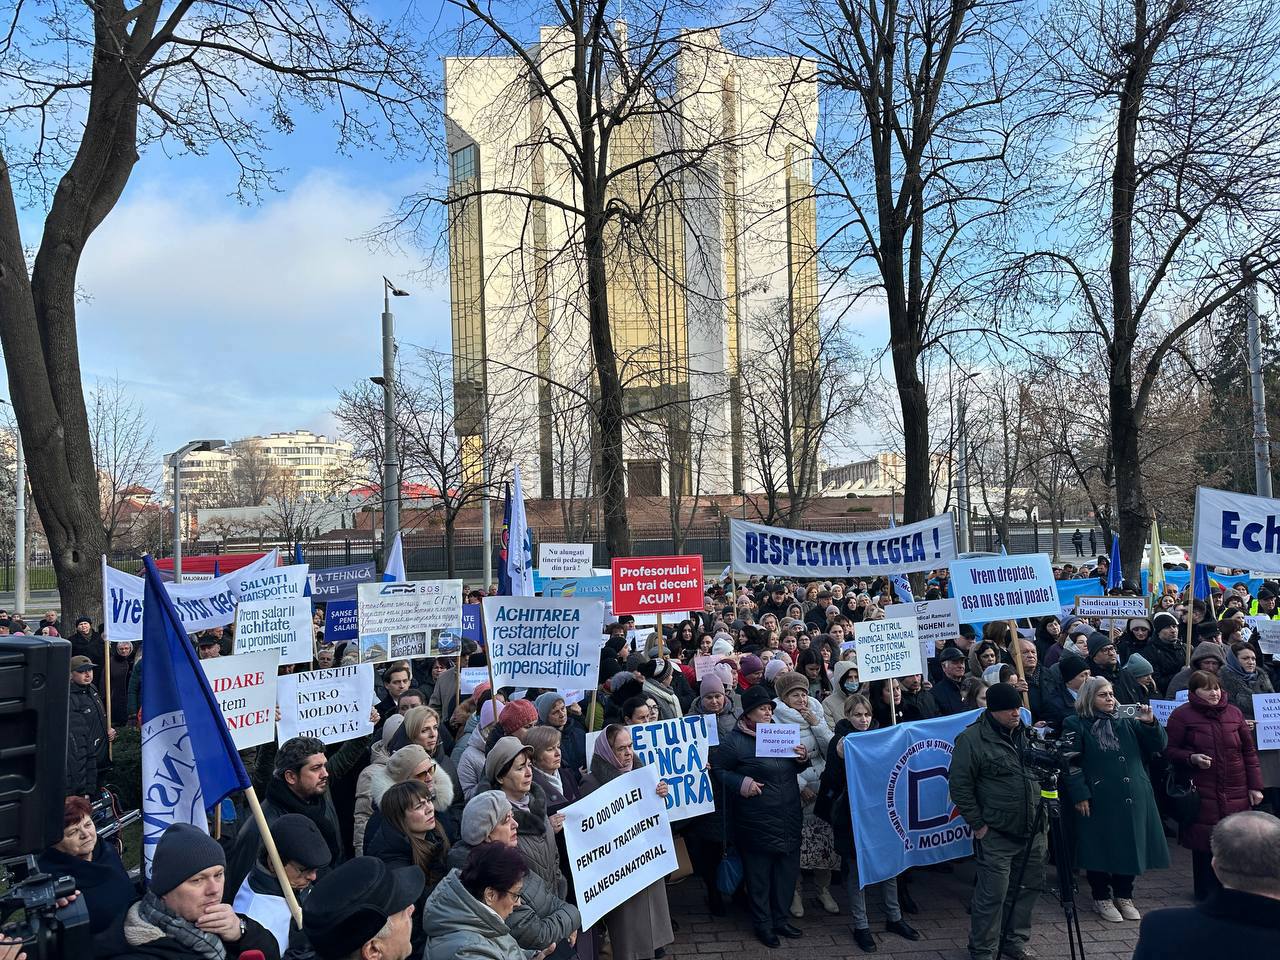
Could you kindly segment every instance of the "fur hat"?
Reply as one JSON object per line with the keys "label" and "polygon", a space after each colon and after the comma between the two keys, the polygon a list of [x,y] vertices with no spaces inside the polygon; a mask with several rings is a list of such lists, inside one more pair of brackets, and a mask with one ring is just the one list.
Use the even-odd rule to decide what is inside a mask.
{"label": "fur hat", "polygon": [[808,680],[804,675],[798,672],[791,671],[782,673],[773,681],[777,699],[784,702],[788,693],[796,689],[803,689],[807,696],[808,686]]}

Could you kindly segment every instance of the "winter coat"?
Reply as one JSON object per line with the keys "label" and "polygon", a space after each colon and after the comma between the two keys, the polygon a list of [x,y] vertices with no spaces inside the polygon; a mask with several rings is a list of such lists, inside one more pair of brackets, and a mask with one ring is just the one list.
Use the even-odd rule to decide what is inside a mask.
{"label": "winter coat", "polygon": [[388,747],[379,739],[370,749],[370,763],[361,772],[357,780],[353,821],[353,848],[356,856],[362,855],[363,847],[363,839],[368,821],[377,807],[378,802],[385,791],[394,782],[386,771],[386,764],[389,758]]}
{"label": "winter coat", "polygon": [[[535,871],[530,870],[525,874],[520,901],[505,922],[511,934],[522,948],[539,951],[548,945],[565,939],[575,931],[581,929],[581,916],[576,906],[557,896]],[[448,856],[448,865],[456,872],[461,871],[473,849],[471,845],[460,842],[451,847]]]}
{"label": "winter coat", "polygon": [[530,870],[538,873],[559,898],[564,898],[567,892],[567,882],[560,869],[559,856],[554,830],[549,822],[547,793],[534,781],[531,786],[526,810],[512,802],[511,807],[517,823],[517,846]]}
{"label": "winter coat", "polygon": [[[716,726],[719,738],[723,738],[737,723],[738,715],[735,710],[732,698],[726,695],[724,707],[716,716]],[[709,711],[704,706],[700,695],[692,704],[687,715],[691,716],[697,714],[709,715]]]}
{"label": "winter coat", "polygon": [[[613,953],[613,960],[641,960],[652,957],[657,949],[668,947],[674,940],[665,883],[659,879],[631,897],[605,915],[603,921],[608,931]],[[598,756],[593,756],[591,770],[582,783],[583,796],[624,774]]]}
{"label": "winter coat", "polygon": [[126,726],[130,718],[127,709],[130,678],[134,667],[134,654],[127,658],[119,656],[113,644],[107,667],[110,671],[111,687],[110,722],[112,726]]}
{"label": "winter coat", "polygon": [[[1164,752],[1169,761],[1189,772],[1201,798],[1197,820],[1180,831],[1179,842],[1192,850],[1209,851],[1212,828],[1216,823],[1230,814],[1250,809],[1247,790],[1262,790],[1262,779],[1253,737],[1239,709],[1221,698],[1217,704],[1208,704],[1197,697],[1176,708],[1167,721],[1168,746]],[[1213,761],[1206,770],[1190,764],[1190,756],[1197,753],[1208,755]]]}
{"label": "winter coat", "polygon": [[1216,955],[1225,948],[1237,957],[1258,958],[1280,956],[1280,901],[1235,889],[1218,889],[1205,901],[1193,907],[1173,907],[1148,912],[1140,923],[1139,938],[1131,960],[1166,960],[1177,957],[1202,958]]}
{"label": "winter coat", "polygon": [[813,714],[817,722],[811,726],[801,713],[780,701],[774,700],[774,723],[800,726],[800,741],[811,760],[797,775],[797,781],[801,790],[806,788],[816,792],[826,761],[827,748],[832,738],[832,731],[826,720],[821,704],[813,697],[808,698],[808,711]]}
{"label": "winter coat", "polygon": [[580,779],[576,771],[567,768],[562,761],[558,772],[559,778],[559,786],[543,771],[534,765],[532,774],[534,782],[542,789],[546,796],[548,808],[574,803],[581,795]]}
{"label": "winter coat", "polygon": [[[114,923],[94,940],[93,956],[102,960],[188,960],[197,955],[186,945],[160,928],[145,920],[139,915],[139,904],[135,903],[116,917]],[[279,960],[280,954],[275,936],[250,917],[242,917],[245,924],[245,934],[232,944],[226,944],[228,960],[236,960],[241,954],[253,950],[261,951],[266,960]]]}
{"label": "winter coat", "polygon": [[[802,817],[797,815],[801,808],[798,774],[808,765],[808,760],[755,756],[756,734],[744,731],[742,720],[721,742],[710,758],[712,775],[722,780],[731,839],[742,849],[772,854],[798,854],[801,846]],[[754,797],[743,797],[742,787],[747,777],[763,785],[763,791]]]}
{"label": "winter coat", "polygon": [[564,727],[560,728],[561,738],[562,768],[567,768],[572,771],[575,776],[575,780],[580,778],[586,766],[587,762],[585,743],[586,739],[586,729],[578,718],[569,716]]}
{"label": "winter coat", "polygon": [[478,792],[482,791],[486,788],[484,771],[485,753],[485,746],[488,730],[482,729],[477,725],[466,739],[467,746],[456,763],[458,777],[465,797],[468,801]]}
{"label": "winter coat", "polygon": [[1120,667],[1118,663],[1110,668],[1105,668],[1093,661],[1089,661],[1089,665],[1091,676],[1104,678],[1111,683],[1118,703],[1123,704],[1136,704],[1148,702],[1149,698],[1144,696],[1145,690],[1133,675]]}
{"label": "winter coat", "polygon": [[1215,658],[1225,665],[1227,650],[1220,644],[1209,641],[1203,641],[1193,648],[1190,664],[1182,667],[1168,683],[1165,699],[1174,700],[1177,693],[1188,689],[1191,674],[1199,669],[1200,662],[1207,658]]}
{"label": "winter coat", "polygon": [[513,936],[507,923],[501,920],[496,913],[472,896],[462,885],[459,870],[453,869],[427,898],[423,914],[423,927],[427,942],[423,960],[529,960],[533,953],[522,948]]}
{"label": "winter coat", "polygon": [[922,688],[918,692],[912,693],[905,690],[902,691],[902,710],[904,716],[913,715],[918,719],[932,719],[941,716],[941,711],[931,691]]}
{"label": "winter coat", "polygon": [[74,878],[88,911],[91,932],[96,935],[108,928],[138,898],[138,892],[123,865],[114,845],[99,838],[89,861],[69,855],[51,846],[38,856],[38,863],[42,871],[55,877],[68,875]]}
{"label": "winter coat", "polygon": [[815,815],[831,825],[837,852],[850,858],[855,855],[843,744],[845,737],[856,733],[850,720],[842,718],[837,724],[827,750],[824,768],[815,804]]}
{"label": "winter coat", "polygon": [[107,757],[107,725],[105,708],[94,686],[81,684],[71,681],[68,705],[68,741],[66,757],[66,795],[89,795],[96,789],[100,764],[105,764]]}
{"label": "winter coat", "polygon": [[968,708],[962,703],[961,685],[942,674],[935,682],[932,691],[933,697],[942,715],[952,715],[963,712]]}
{"label": "winter coat", "polygon": [[1027,735],[1023,726],[1007,733],[998,730],[989,713],[985,711],[973,722],[956,737],[949,776],[950,796],[958,811],[975,832],[984,825],[1012,839],[1025,840],[1031,836],[1039,790],[1038,782],[1022,767],[1021,754]]}
{"label": "winter coat", "polygon": [[[1133,876],[1151,869],[1168,867],[1168,849],[1146,764],[1151,756],[1164,750],[1166,739],[1164,731],[1158,724],[1118,718],[1111,723],[1119,744],[1119,750],[1103,750],[1094,732],[1095,719],[1076,715],[1065,720],[1065,730],[1078,734],[1083,756],[1064,781],[1069,804],[1062,807],[1072,819],[1076,866],[1089,870]],[[1087,799],[1091,806],[1088,818],[1078,814],[1073,805]]]}
{"label": "winter coat", "polygon": [[1074,715],[1076,699],[1072,692],[1061,679],[1059,664],[1036,671],[1043,674],[1040,684],[1039,712],[1033,711],[1033,720],[1043,721],[1056,732],[1060,732],[1066,720]]}
{"label": "winter coat", "polygon": [[[299,813],[311,819],[317,826],[330,848],[332,858],[329,864],[321,867],[317,877],[322,877],[345,860],[341,840],[341,826],[330,792],[326,791],[321,797],[308,801],[299,800],[280,777],[272,777],[267,786],[265,798],[260,803],[268,827],[287,813]],[[259,859],[262,847],[262,841],[255,818],[248,817],[239,828],[233,846],[228,853],[225,875],[224,900],[230,903],[243,882]]]}
{"label": "winter coat", "polygon": [[1184,668],[1186,661],[1186,649],[1182,638],[1169,643],[1154,636],[1142,651],[1143,657],[1151,664],[1157,690],[1165,691],[1174,677]]}
{"label": "winter coat", "polygon": [[[288,903],[282,893],[280,884],[273,871],[260,863],[255,866],[237,892],[233,902],[233,908],[237,914],[254,919],[275,937],[282,958],[291,947],[297,953],[310,950],[310,944],[304,933],[294,925]],[[301,907],[304,903],[311,887],[293,891]]]}
{"label": "winter coat", "polygon": [[838,661],[832,669],[831,679],[833,691],[822,700],[822,709],[828,727],[833,730],[844,717],[844,702],[847,696],[843,690],[841,682],[846,674],[855,668],[855,664],[851,661]]}
{"label": "winter coat", "polygon": [[[1265,669],[1258,669],[1251,680],[1230,668],[1234,654],[1229,654],[1229,663],[1219,674],[1221,685],[1230,702],[1241,711],[1246,720],[1255,720],[1252,695],[1276,692],[1274,686]],[[1266,788],[1280,787],[1280,750],[1259,750],[1259,761],[1263,783]]]}
{"label": "winter coat", "polygon": [[[377,858],[391,869],[416,865],[410,839],[383,819],[365,836],[365,855]],[[411,956],[421,956],[426,942],[423,926],[424,905],[426,897],[443,878],[448,871],[446,863],[447,845],[440,833],[434,831],[426,836],[433,849],[429,868],[425,873],[425,883],[423,893],[416,903],[414,914],[411,920]]]}

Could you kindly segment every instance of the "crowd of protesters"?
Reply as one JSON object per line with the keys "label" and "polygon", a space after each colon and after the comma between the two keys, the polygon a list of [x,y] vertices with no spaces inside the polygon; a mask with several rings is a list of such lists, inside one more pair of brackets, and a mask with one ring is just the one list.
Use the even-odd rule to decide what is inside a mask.
{"label": "crowd of protesters", "polygon": [[[857,623],[881,618],[897,598],[889,579],[803,582],[757,579],[710,585],[703,606],[658,635],[625,617],[606,625],[597,688],[571,700],[556,691],[497,689],[484,682],[464,694],[460,668],[485,665],[484,649],[464,639],[450,655],[378,666],[373,734],[333,745],[303,736],[243,753],[304,922],[298,928],[257,828],[239,804],[223,804],[220,840],[171,827],[156,850],[151,886],[141,899],[112,844],[95,837],[88,802],[112,776],[105,749],[119,728],[137,724],[141,645],[117,644],[105,658],[103,637],[84,619],[75,628],[64,838],[43,855],[50,870],[75,876],[92,918],[99,957],[223,957],[258,948],[267,957],[489,958],[507,960],[662,958],[676,939],[667,885],[656,883],[583,930],[562,834],[564,807],[638,765],[626,726],[698,713],[713,717],[719,738],[709,760],[716,811],[673,825],[690,872],[702,879],[709,913],[743,915],[766,948],[803,936],[805,912],[847,913],[859,949],[874,952],[885,935],[913,942],[922,936],[907,918],[929,910],[912,897],[910,872],[861,889],[845,774],[844,740],[893,724],[982,710],[956,741],[951,798],[973,831],[978,874],[970,907],[970,955],[978,960],[1035,955],[1028,943],[1031,906],[1044,884],[1036,868],[1014,885],[1008,863],[1028,845],[1042,867],[1044,843],[1031,821],[1035,783],[1019,766],[1017,746],[1032,727],[1074,738],[1080,757],[1064,781],[1064,829],[1093,912],[1106,923],[1139,921],[1142,874],[1168,866],[1171,839],[1191,850],[1194,868],[1189,887],[1196,900],[1215,905],[1223,896],[1217,828],[1235,813],[1280,807],[1280,755],[1256,749],[1252,694],[1273,691],[1279,664],[1263,651],[1243,615],[1276,617],[1277,583],[1189,602],[1171,588],[1155,600],[1155,615],[1112,625],[1067,616],[969,626],[939,643],[924,675],[861,683],[851,646]],[[755,733],[769,723],[791,723],[802,731],[793,757],[756,757]],[[325,644],[318,610],[315,668],[355,662],[357,644]],[[192,637],[201,659],[232,654],[232,630],[219,628]],[[947,596],[946,570],[927,575],[922,600]],[[1102,563],[1054,569],[1059,578],[1107,576]],[[726,888],[721,863],[730,849],[741,859],[741,881]],[[1149,703],[1182,699],[1162,726]],[[693,660],[701,655],[714,661],[699,680]],[[1008,941],[998,940],[1004,914],[1012,916]],[[879,908],[883,928],[873,931],[870,908]],[[110,670],[110,706],[101,696]],[[603,731],[588,752],[588,731]]]}

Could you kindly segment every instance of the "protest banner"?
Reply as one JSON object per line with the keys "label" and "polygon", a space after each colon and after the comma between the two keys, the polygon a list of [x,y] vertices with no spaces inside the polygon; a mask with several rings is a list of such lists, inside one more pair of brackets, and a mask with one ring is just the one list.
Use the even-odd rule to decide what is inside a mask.
{"label": "protest banner", "polygon": [[1074,614],[1082,618],[1109,619],[1127,620],[1133,618],[1141,618],[1150,616],[1145,597],[1103,596],[1078,596],[1075,601]]}
{"label": "protest banner", "polygon": [[1280,694],[1272,693],[1268,694],[1256,694],[1252,696],[1256,726],[1256,745],[1258,750],[1280,749]]}
{"label": "protest banner", "polygon": [[814,532],[773,527],[730,518],[732,565],[733,571],[751,574],[792,576],[807,579],[861,575],[871,576],[929,570],[948,565],[957,555],[953,517],[948,513],[924,521],[876,531],[859,533]]}
{"label": "protest banner", "polygon": [[633,749],[640,763],[657,771],[659,776],[669,784],[669,791],[665,801],[669,821],[673,822],[713,812],[715,807],[708,765],[710,745],[707,726],[715,727],[715,719],[696,714],[680,718],[630,726]]}
{"label": "protest banner", "polygon": [[462,620],[462,595],[463,585],[461,580],[431,580],[407,582],[387,582],[358,585],[357,590],[361,662],[381,662],[386,660],[428,656],[431,652],[430,632],[460,627]]}
{"label": "protest banner", "polygon": [[481,604],[463,604],[462,608],[461,637],[483,646],[483,633],[481,623]]}
{"label": "protest banner", "polygon": [[540,543],[538,570],[541,577],[548,578],[591,576],[594,545],[585,543]]}
{"label": "protest banner", "polygon": [[598,598],[604,600],[612,600],[612,575],[604,576],[587,576],[568,579],[554,579],[546,581],[543,585],[542,594],[548,597]]}
{"label": "protest banner", "polygon": [[267,600],[279,600],[304,597],[306,591],[308,570],[308,564],[296,564],[267,570],[236,571],[233,575],[237,598],[239,603]]}
{"label": "protest banner", "polygon": [[612,609],[614,615],[643,614],[686,613],[703,609],[702,557],[693,555],[685,556],[614,559],[612,563]]}
{"label": "protest banner", "polygon": [[600,786],[597,790],[561,811],[565,818],[562,828],[583,929],[588,929],[615,908],[654,883],[659,883],[678,866],[671,830],[662,799],[657,796],[658,773],[652,767],[642,766]]}
{"label": "protest banner", "polygon": [[375,564],[371,561],[357,564],[313,570],[308,575],[313,599],[318,602],[327,602],[341,600],[355,600],[357,595],[357,585],[374,582],[376,578]]}
{"label": "protest banner", "polygon": [[358,635],[357,600],[351,599],[330,601],[326,604],[324,633],[325,641],[331,643],[355,639]]}
{"label": "protest banner", "polygon": [[277,650],[266,650],[261,652],[199,660],[219,705],[236,749],[242,750],[269,742],[274,738],[277,677],[280,656]]}
{"label": "protest banner", "polygon": [[695,680],[700,681],[710,674],[715,665],[725,658],[720,655],[710,654],[712,655],[696,655],[694,658]]}
{"label": "protest banner", "polygon": [[1155,718],[1161,726],[1167,726],[1168,719],[1174,710],[1181,704],[1175,700],[1159,700],[1153,699],[1149,703]]}
{"label": "protest banner", "polygon": [[1061,611],[1053,577],[1050,558],[1043,554],[1027,554],[957,561],[950,565],[952,591],[962,617],[987,621],[1056,615]]}
{"label": "protest banner", "polygon": [[795,748],[800,742],[800,727],[793,724],[762,723],[757,725],[755,743],[755,757],[773,757],[796,758]]}
{"label": "protest banner", "polygon": [[312,618],[310,597],[297,596],[278,600],[268,599],[243,602],[236,607],[234,653],[240,655],[265,650],[278,650],[281,664],[310,663],[313,655]]}
{"label": "protest banner", "polygon": [[921,652],[922,665],[931,657],[935,656],[944,642],[958,637],[960,623],[955,599],[947,599],[887,605],[884,609],[887,620],[915,617],[917,634]]}
{"label": "protest banner", "polygon": [[869,731],[845,737],[843,746],[860,887],[898,876],[910,867],[930,864],[967,856],[972,852],[972,830],[959,816],[949,794],[948,779],[954,741],[961,731],[976,720],[982,711],[975,710],[940,718],[898,724],[882,730]]}
{"label": "protest banner", "polygon": [[1280,567],[1280,500],[1202,487],[1198,487],[1196,492],[1193,549],[1195,563],[1213,566],[1246,569],[1271,569]]}
{"label": "protest banner", "polygon": [[529,686],[559,690],[579,689],[592,684],[598,671],[603,623],[603,604],[597,600],[516,596],[483,598],[482,605],[490,661],[496,686]]}
{"label": "protest banner", "polygon": [[281,744],[295,736],[309,736],[331,744],[369,735],[375,726],[370,720],[373,703],[373,665],[362,663],[284,675],[278,678],[278,698],[280,713],[278,740]]}
{"label": "protest banner", "polygon": [[1280,621],[1260,616],[1254,620],[1254,627],[1257,633],[1258,644],[1262,653],[1280,657]]}
{"label": "protest banner", "polygon": [[[248,572],[274,568],[278,561],[278,552],[273,550],[239,569],[220,577],[201,582],[165,583],[164,587],[173,603],[184,630],[189,634],[214,627],[227,625],[235,621],[235,608],[238,597],[236,587],[242,575]],[[103,584],[104,630],[112,642],[127,640],[136,642],[142,640],[144,578],[111,568],[102,556]]]}
{"label": "protest banner", "polygon": [[463,667],[459,675],[461,694],[465,696],[473,693],[476,688],[488,680],[487,667]]}
{"label": "protest banner", "polygon": [[917,623],[914,616],[854,623],[855,657],[860,683],[924,673],[920,642],[917,635]]}

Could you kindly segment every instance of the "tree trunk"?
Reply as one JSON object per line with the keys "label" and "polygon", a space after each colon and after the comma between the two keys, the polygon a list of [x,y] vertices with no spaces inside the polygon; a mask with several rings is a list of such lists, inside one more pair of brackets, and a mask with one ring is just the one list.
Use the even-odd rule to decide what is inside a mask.
{"label": "tree trunk", "polygon": [[894,340],[893,360],[902,416],[905,463],[905,480],[903,496],[903,523],[908,524],[929,518],[933,515],[930,479],[928,400],[924,385],[919,379],[916,367],[917,355],[904,344],[897,343],[897,334],[892,332],[893,324],[891,319],[891,336]]}
{"label": "tree trunk", "polygon": [[[1147,506],[1139,458],[1139,436],[1140,424],[1131,404],[1129,384],[1113,384],[1111,390],[1111,412],[1110,423],[1112,447],[1115,452],[1115,483],[1117,498],[1116,532],[1120,541],[1121,567],[1125,578],[1138,582],[1140,577],[1141,559],[1151,512]],[[1104,526],[1105,543],[1099,545],[1101,552],[1109,551],[1112,532],[1109,524]]]}
{"label": "tree trunk", "polygon": [[456,571],[455,546],[455,534],[456,512],[446,509],[444,519],[444,547],[446,558],[446,570],[448,579],[454,579]]}

